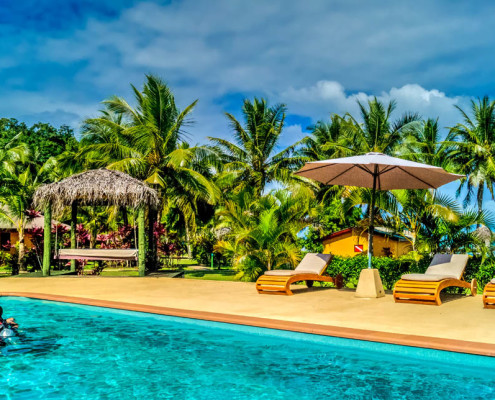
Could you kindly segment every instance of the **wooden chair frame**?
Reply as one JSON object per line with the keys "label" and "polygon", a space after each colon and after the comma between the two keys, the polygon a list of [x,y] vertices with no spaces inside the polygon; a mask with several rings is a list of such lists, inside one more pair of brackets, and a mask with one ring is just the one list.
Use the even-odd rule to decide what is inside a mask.
{"label": "wooden chair frame", "polygon": [[484,308],[491,309],[495,308],[495,284],[491,283],[489,283],[485,286],[482,298],[483,300]]}
{"label": "wooden chair frame", "polygon": [[334,277],[324,274],[320,275],[307,273],[298,274],[287,276],[267,275],[263,275],[259,277],[256,283],[256,288],[259,294],[265,294],[294,295],[290,288],[291,284],[302,281],[306,281],[307,288],[312,288],[314,281],[323,282],[329,282],[334,284],[339,290],[343,285],[343,280],[340,274]]}
{"label": "wooden chair frame", "polygon": [[402,279],[397,282],[394,288],[393,295],[395,303],[408,303],[419,304],[436,305],[438,306],[442,304],[440,297],[440,292],[447,287],[458,287],[470,289],[471,293],[471,296],[475,296],[477,292],[477,283],[475,278],[471,282],[467,282],[462,279],[446,279],[438,281],[422,281],[406,280]]}

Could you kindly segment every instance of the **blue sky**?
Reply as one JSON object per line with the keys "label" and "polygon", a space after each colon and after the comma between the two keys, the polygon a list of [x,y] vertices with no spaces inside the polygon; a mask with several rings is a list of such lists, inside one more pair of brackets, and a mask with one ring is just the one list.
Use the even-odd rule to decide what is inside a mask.
{"label": "blue sky", "polygon": [[494,34],[495,2],[429,1],[352,1],[310,0],[306,1],[274,0],[269,1],[197,0],[136,2],[128,0],[110,1],[30,1],[0,0],[0,117],[16,117],[29,123],[44,121],[55,125],[68,124],[77,129],[82,119],[95,115],[106,97],[115,94],[131,98],[130,83],[140,87],[145,73],[158,74],[170,84],[182,108],[198,98],[199,103],[194,113],[195,125],[189,128],[190,141],[201,143],[206,136],[230,137],[223,111],[238,114],[243,97],[265,96],[273,103],[284,102],[290,111],[283,143],[289,144],[303,137],[306,126],[326,117],[333,112],[356,112],[356,99],[364,100],[375,95],[383,100],[396,99],[398,103],[397,115],[406,110],[416,111],[425,117],[439,117],[440,126],[451,126],[460,119],[454,105],[467,107],[472,97],[492,95],[495,89]]}

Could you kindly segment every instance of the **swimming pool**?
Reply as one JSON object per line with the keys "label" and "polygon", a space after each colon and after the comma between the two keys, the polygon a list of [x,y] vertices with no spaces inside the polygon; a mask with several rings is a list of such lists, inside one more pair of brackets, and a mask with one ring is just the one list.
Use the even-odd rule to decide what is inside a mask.
{"label": "swimming pool", "polygon": [[22,327],[20,339],[0,348],[0,399],[199,399],[333,399],[488,399],[495,398],[495,358],[469,355],[297,333],[125,311],[36,300],[2,297],[0,301],[6,316],[14,315]]}

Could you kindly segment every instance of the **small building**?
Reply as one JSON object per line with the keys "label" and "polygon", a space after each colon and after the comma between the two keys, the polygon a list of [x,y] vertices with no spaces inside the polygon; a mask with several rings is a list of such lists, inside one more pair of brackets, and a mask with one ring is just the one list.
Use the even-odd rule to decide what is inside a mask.
{"label": "small building", "polygon": [[[19,240],[19,235],[16,228],[13,224],[8,221],[4,220],[0,220],[0,250],[4,250],[7,245],[15,246]],[[33,247],[31,229],[44,229],[44,216],[39,216],[34,218],[27,222],[25,230],[24,242],[27,250],[31,249]],[[70,226],[59,222],[55,220],[52,220],[52,227],[56,225],[62,225],[68,229]],[[10,251],[12,254],[14,251],[14,247]]]}
{"label": "small building", "polygon": [[[362,228],[354,227],[342,230],[325,236],[322,240],[324,247],[323,253],[331,253],[338,256],[351,257],[364,253],[366,254],[368,250],[368,230]],[[389,228],[379,227],[375,227],[373,241],[373,255],[379,257],[381,256],[397,258],[408,253],[412,250],[410,242],[403,237],[395,234]]]}

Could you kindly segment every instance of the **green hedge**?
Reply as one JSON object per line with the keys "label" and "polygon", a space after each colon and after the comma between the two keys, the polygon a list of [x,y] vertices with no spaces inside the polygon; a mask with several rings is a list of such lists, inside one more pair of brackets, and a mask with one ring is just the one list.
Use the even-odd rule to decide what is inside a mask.
{"label": "green hedge", "polygon": [[478,285],[478,293],[482,293],[485,285],[492,279],[495,278],[495,258],[490,258],[482,262],[482,260],[478,258],[472,258],[468,263],[467,267],[465,271],[464,278],[467,281],[471,281],[474,277],[477,281]]}
{"label": "green hedge", "polygon": [[[373,257],[373,268],[377,268],[380,273],[384,289],[392,289],[403,274],[412,273],[423,273],[428,267],[431,259],[423,259],[418,263],[410,258],[400,258],[398,259],[386,257]],[[328,267],[327,271],[332,277],[340,273],[344,279],[344,285],[351,288],[356,287],[362,269],[368,268],[368,257],[365,254],[353,257],[343,257],[335,256]]]}
{"label": "green hedge", "polygon": [[[426,269],[430,260],[424,259],[417,263],[409,258],[396,259],[385,257],[372,257],[373,267],[378,269],[385,289],[392,289],[395,283],[400,279],[403,274],[411,272],[423,273]],[[368,264],[368,260],[366,254],[353,257],[343,257],[335,256],[328,268],[327,271],[332,277],[340,273],[343,277],[345,286],[352,288],[356,287],[361,270],[367,268]]]}
{"label": "green hedge", "polygon": [[[400,279],[403,274],[410,273],[424,273],[432,258],[425,257],[418,262],[406,257],[396,259],[385,257],[373,257],[373,267],[378,269],[385,289],[389,290],[393,288],[396,282]],[[367,268],[367,255],[360,255],[353,257],[343,257],[335,256],[326,271],[332,276],[342,274],[344,281],[344,285],[351,288],[356,288],[361,270]],[[495,258],[488,259],[482,262],[480,258],[471,258],[468,263],[464,276],[465,281],[469,281],[474,278],[478,281],[478,292],[481,293],[484,287],[491,279],[495,278]],[[454,288],[453,291],[458,290]]]}

